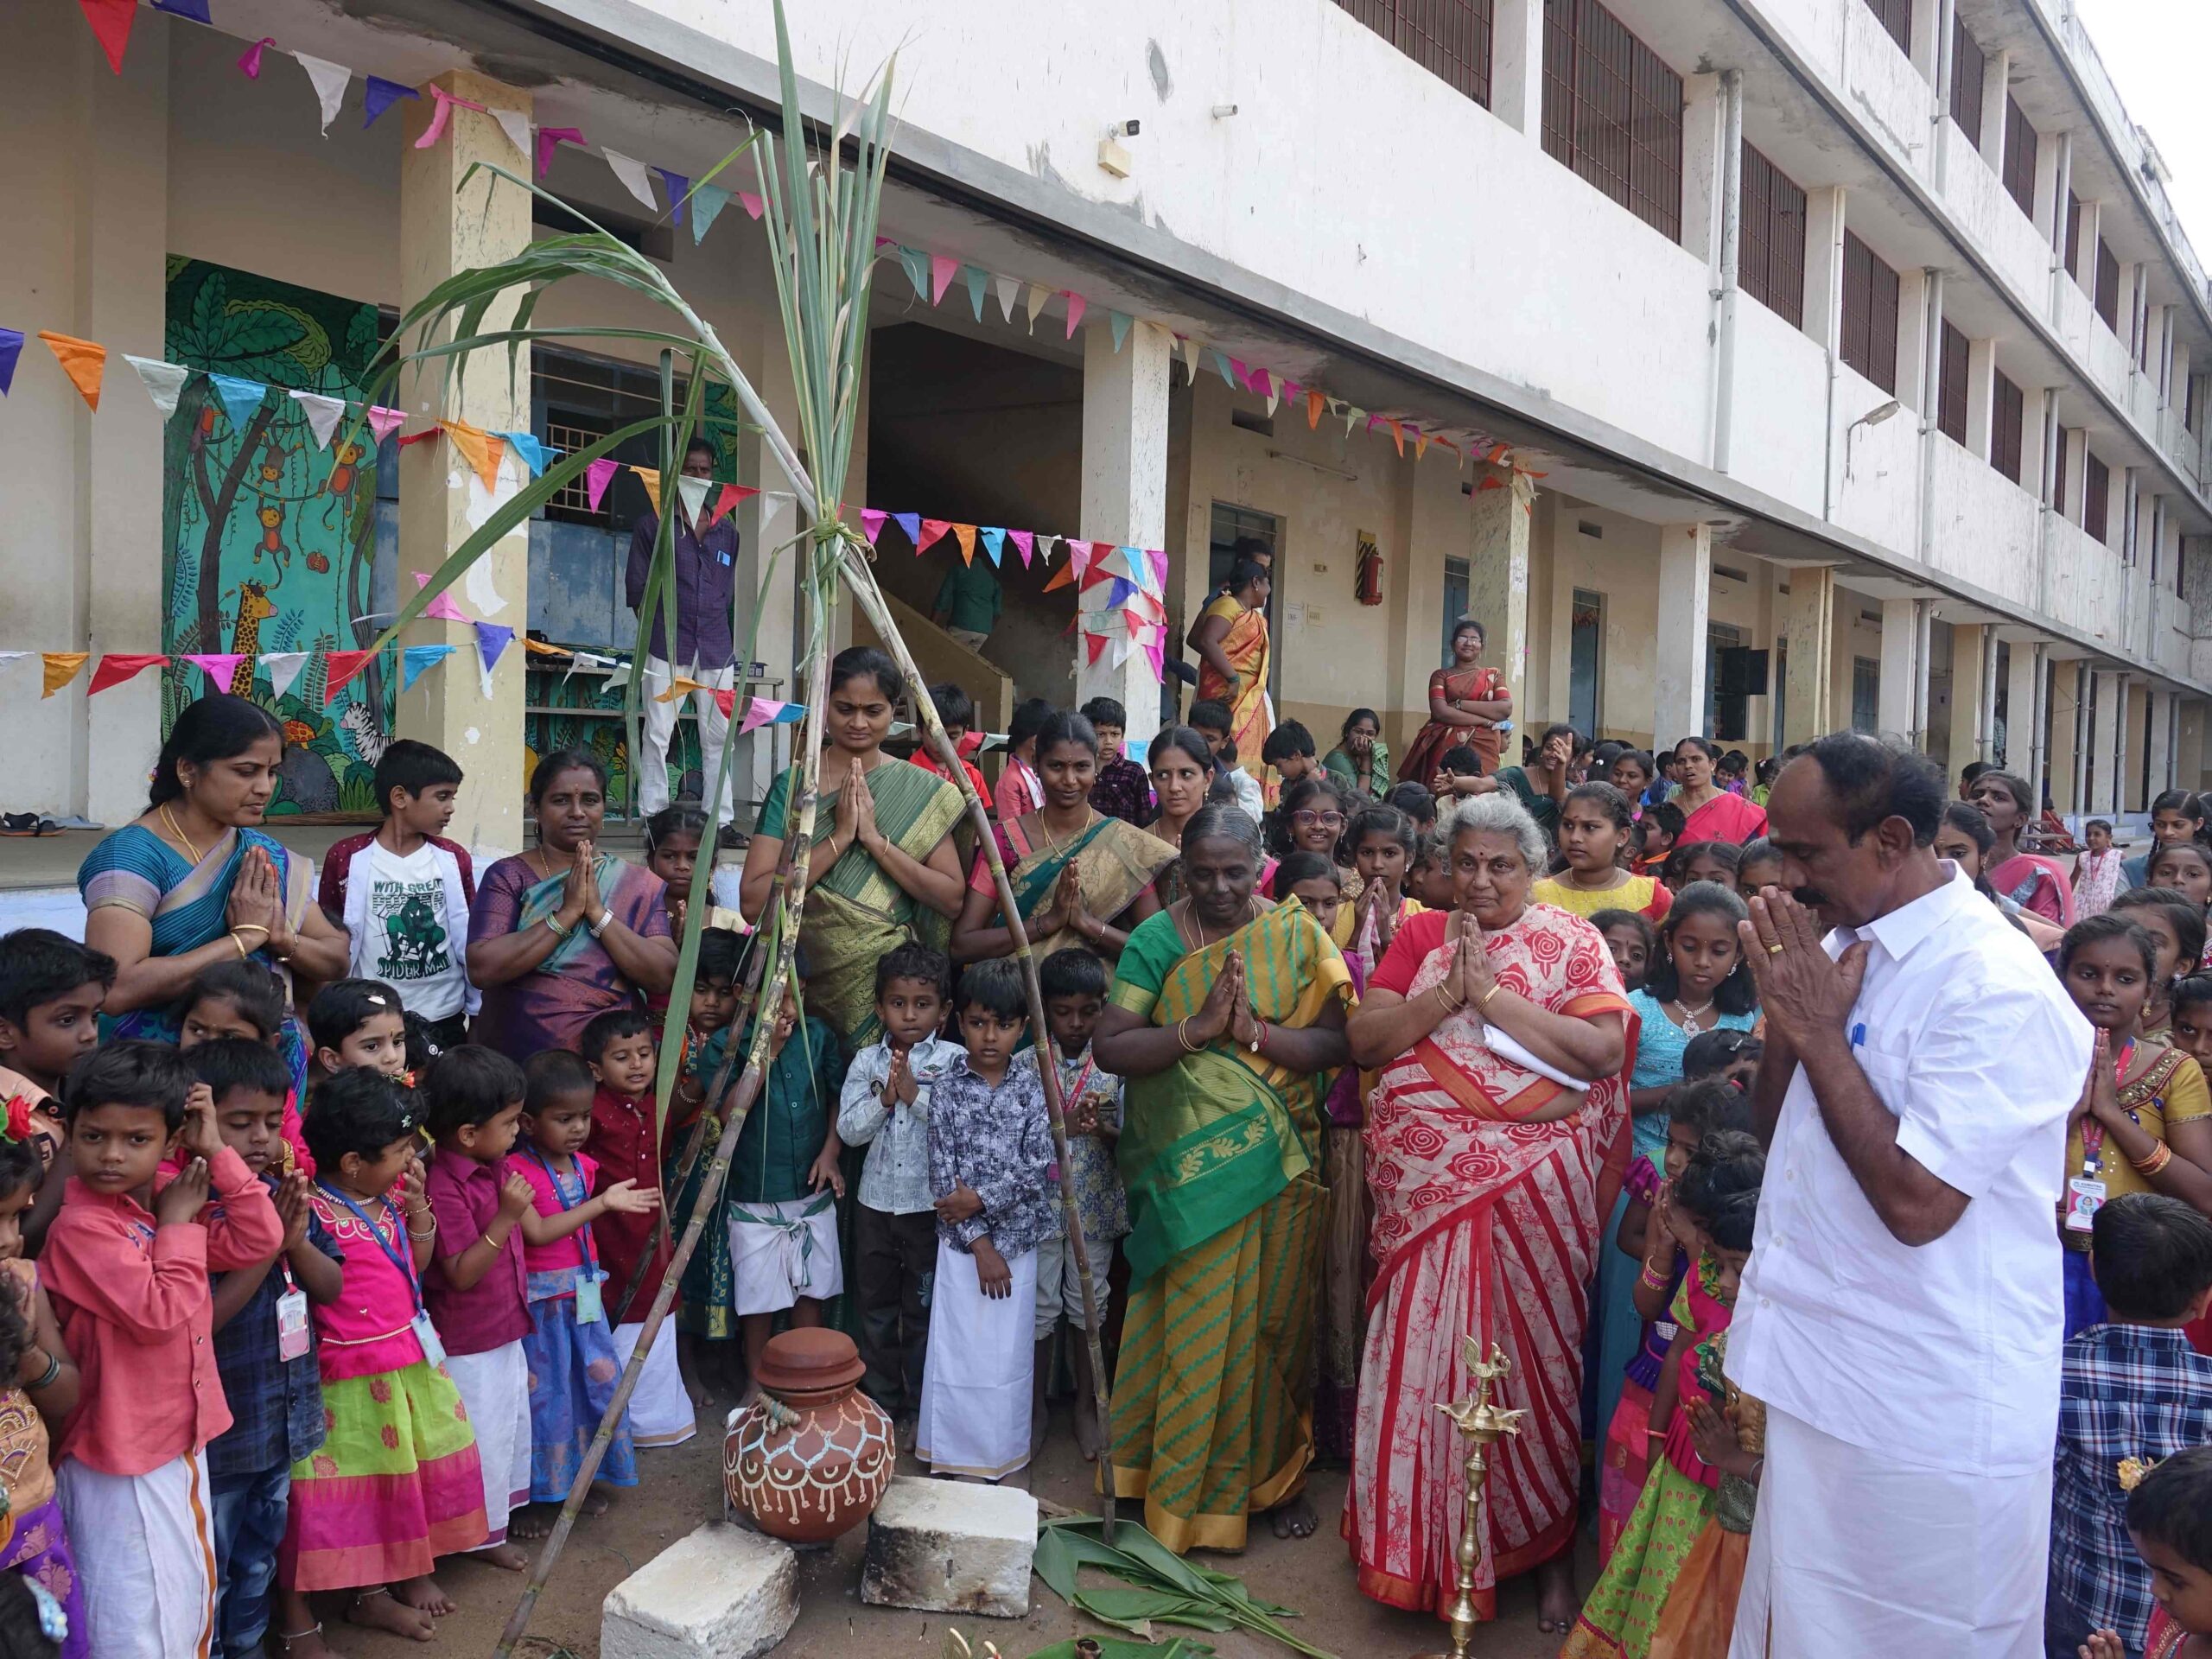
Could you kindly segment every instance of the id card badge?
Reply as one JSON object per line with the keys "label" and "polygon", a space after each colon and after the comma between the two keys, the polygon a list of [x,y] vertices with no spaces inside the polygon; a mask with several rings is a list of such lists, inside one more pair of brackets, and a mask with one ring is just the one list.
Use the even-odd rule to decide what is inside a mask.
{"label": "id card badge", "polygon": [[418,1311],[413,1318],[411,1326],[423,1353],[426,1363],[434,1368],[443,1364],[447,1357],[446,1350],[427,1311]]}
{"label": "id card badge", "polygon": [[576,1281],[575,1294],[575,1320],[579,1325],[601,1323],[605,1318],[601,1286],[602,1274],[594,1274],[588,1268]]}
{"label": "id card badge", "polygon": [[2101,1180],[2084,1177],[2069,1179],[2064,1226],[2067,1230],[2085,1233],[2092,1231],[2094,1217],[2107,1198],[2107,1185]]}
{"label": "id card badge", "polygon": [[308,1300],[304,1291],[295,1286],[280,1294],[276,1306],[279,1360],[288,1362],[303,1357],[309,1352],[311,1340],[310,1336]]}

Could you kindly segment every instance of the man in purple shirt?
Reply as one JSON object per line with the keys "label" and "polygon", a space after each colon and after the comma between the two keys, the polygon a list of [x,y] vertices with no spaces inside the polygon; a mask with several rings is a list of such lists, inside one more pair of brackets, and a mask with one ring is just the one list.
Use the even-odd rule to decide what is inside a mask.
{"label": "man in purple shirt", "polygon": [[[683,699],[658,701],[677,675],[705,689],[688,694],[702,732],[702,795],[715,798],[714,815],[718,825],[728,826],[734,817],[734,779],[716,795],[729,721],[712,693],[734,688],[733,610],[740,540],[732,516],[725,514],[702,531],[696,527],[679,485],[662,497],[677,517],[673,539],[673,596],[677,636],[672,653],[667,639],[665,601],[656,610],[641,684],[644,731],[639,799],[648,815],[671,804],[667,751]],[[627,563],[626,593],[633,613],[643,606],[660,524],[658,513],[646,512],[634,524]],[[684,480],[710,480],[715,457],[711,444],[699,437],[688,448],[682,469]]]}

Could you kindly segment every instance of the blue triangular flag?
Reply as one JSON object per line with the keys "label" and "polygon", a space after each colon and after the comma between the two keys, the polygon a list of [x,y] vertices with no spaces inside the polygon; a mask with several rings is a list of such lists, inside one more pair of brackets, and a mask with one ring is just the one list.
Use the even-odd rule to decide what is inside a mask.
{"label": "blue triangular flag", "polygon": [[1133,321],[1132,317],[1128,314],[1109,310],[1109,316],[1114,349],[1117,353],[1122,348]]}
{"label": "blue triangular flag", "polygon": [[153,0],[153,10],[187,18],[205,25],[212,25],[207,0]]}
{"label": "blue triangular flag", "polygon": [[[918,549],[920,538],[920,515],[917,512],[900,512],[891,515],[893,518],[907,536],[911,543]],[[16,338],[19,346],[22,338],[19,334]]]}
{"label": "blue triangular flag", "polygon": [[479,620],[474,624],[484,668],[487,672],[494,667],[514,638],[514,629],[511,626]]}
{"label": "blue triangular flag", "polygon": [[6,394],[10,388],[13,376],[25,339],[22,331],[0,327],[0,394]]}
{"label": "blue triangular flag", "polygon": [[547,461],[558,451],[550,450],[533,435],[526,432],[499,432],[495,435],[505,441],[524,463],[531,477],[541,476]]}
{"label": "blue triangular flag", "polygon": [[1117,576],[1113,578],[1106,608],[1109,611],[1117,609],[1126,603],[1132,594],[1139,591],[1135,583],[1124,578]]}
{"label": "blue triangular flag", "polygon": [[984,547],[995,567],[1000,565],[1006,531],[1002,527],[985,526],[981,528],[979,533]]}
{"label": "blue triangular flag", "polygon": [[409,690],[425,671],[457,649],[454,645],[448,644],[408,645],[404,648],[402,664],[402,691]]}
{"label": "blue triangular flag", "polygon": [[370,73],[365,77],[364,129],[373,124],[397,100],[418,99],[420,95],[416,89]]}
{"label": "blue triangular flag", "polygon": [[1232,391],[1236,390],[1236,384],[1228,360],[1224,354],[1217,349],[1209,348],[1210,353],[1225,385]]}
{"label": "blue triangular flag", "polygon": [[730,193],[709,184],[701,184],[693,192],[691,200],[692,216],[691,222],[696,245],[702,239],[711,224],[732,198]]}
{"label": "blue triangular flag", "polygon": [[233,426],[242,428],[261,404],[268,389],[264,384],[245,378],[211,373],[208,377]]}
{"label": "blue triangular flag", "polygon": [[930,257],[926,251],[899,245],[897,251],[899,262],[918,296],[927,302],[931,298]]}
{"label": "blue triangular flag", "polygon": [[980,323],[982,319],[982,308],[988,274],[977,266],[969,264],[962,267],[961,276],[969,291],[975,320]]}
{"label": "blue triangular flag", "polygon": [[690,180],[685,175],[656,166],[653,170],[659,175],[667,191],[671,204],[671,222],[679,229],[686,224],[687,199],[691,190]]}

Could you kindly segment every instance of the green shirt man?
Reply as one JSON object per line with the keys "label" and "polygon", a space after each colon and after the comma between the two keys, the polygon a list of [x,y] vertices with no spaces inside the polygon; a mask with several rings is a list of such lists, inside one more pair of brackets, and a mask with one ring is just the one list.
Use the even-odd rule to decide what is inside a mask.
{"label": "green shirt man", "polygon": [[933,620],[956,639],[979,652],[991,632],[1002,611],[1002,593],[996,573],[985,563],[963,561],[953,564],[936,599]]}

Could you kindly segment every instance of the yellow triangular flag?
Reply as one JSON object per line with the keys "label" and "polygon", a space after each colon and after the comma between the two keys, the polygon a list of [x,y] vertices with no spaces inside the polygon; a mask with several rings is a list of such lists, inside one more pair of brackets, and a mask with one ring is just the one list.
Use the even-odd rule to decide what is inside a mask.
{"label": "yellow triangular flag", "polygon": [[639,479],[647,492],[656,514],[661,509],[661,474],[658,469],[632,465],[631,469]]}
{"label": "yellow triangular flag", "polygon": [[691,679],[679,676],[674,677],[671,684],[668,690],[656,696],[655,702],[669,702],[694,692],[710,690],[711,689]]}
{"label": "yellow triangular flag", "polygon": [[45,341],[92,410],[98,409],[107,348],[94,342],[43,330],[38,335]]}
{"label": "yellow triangular flag", "polygon": [[505,450],[505,440],[465,422],[448,420],[439,423],[478,476],[487,493],[496,491],[500,464]]}
{"label": "yellow triangular flag", "polygon": [[90,657],[90,652],[41,652],[44,680],[41,699],[50,697],[67,683],[81,671]]}

